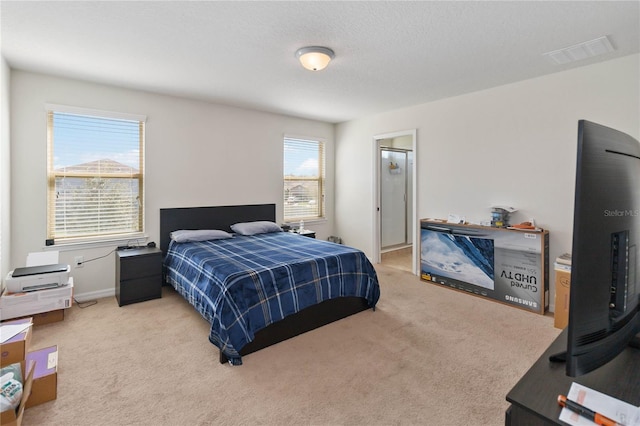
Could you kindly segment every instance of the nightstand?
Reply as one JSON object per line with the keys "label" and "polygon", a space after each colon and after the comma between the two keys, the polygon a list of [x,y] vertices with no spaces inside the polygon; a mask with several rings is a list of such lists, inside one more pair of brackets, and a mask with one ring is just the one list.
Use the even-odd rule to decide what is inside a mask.
{"label": "nightstand", "polygon": [[298,234],[304,236],[316,239],[316,232],[308,229],[303,229],[302,233],[301,231],[300,233],[297,229],[290,231],[290,232]]}
{"label": "nightstand", "polygon": [[162,251],[158,248],[154,248],[142,247],[140,248],[121,250],[116,251],[116,296],[119,306],[155,299],[161,297],[162,277]]}

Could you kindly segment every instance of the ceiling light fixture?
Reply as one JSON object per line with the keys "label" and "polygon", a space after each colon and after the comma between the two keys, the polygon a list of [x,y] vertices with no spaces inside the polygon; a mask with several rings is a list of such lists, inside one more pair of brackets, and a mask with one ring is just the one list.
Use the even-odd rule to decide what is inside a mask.
{"label": "ceiling light fixture", "polygon": [[314,46],[300,48],[296,51],[295,55],[300,61],[303,67],[309,70],[316,71],[324,69],[335,56],[335,53],[330,49],[326,47]]}

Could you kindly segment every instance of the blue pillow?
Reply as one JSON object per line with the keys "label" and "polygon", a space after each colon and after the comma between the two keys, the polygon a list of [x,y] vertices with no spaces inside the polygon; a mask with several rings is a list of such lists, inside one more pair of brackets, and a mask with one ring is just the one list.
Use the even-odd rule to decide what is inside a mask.
{"label": "blue pillow", "polygon": [[282,228],[274,222],[268,221],[255,221],[249,222],[238,223],[231,225],[231,229],[238,234],[243,235],[252,235],[264,233],[278,232],[282,232]]}

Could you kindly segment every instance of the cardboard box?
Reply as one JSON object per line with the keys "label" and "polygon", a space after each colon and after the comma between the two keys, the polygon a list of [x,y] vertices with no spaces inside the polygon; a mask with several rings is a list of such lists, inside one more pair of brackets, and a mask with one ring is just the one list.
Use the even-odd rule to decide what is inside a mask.
{"label": "cardboard box", "polygon": [[45,312],[33,315],[32,318],[34,326],[43,325],[58,322],[64,320],[64,315],[65,309],[61,309],[53,311]]}
{"label": "cardboard box", "polygon": [[[515,230],[475,225],[452,224],[422,219],[420,223],[420,273],[421,279],[459,291],[493,300],[543,315],[549,309],[549,302],[552,296],[549,291],[549,231]],[[447,262],[455,262],[459,266],[455,268],[447,267]],[[449,248],[443,254],[439,250],[440,246]],[[451,239],[451,234],[465,237]],[[443,256],[449,259],[444,262]]]}
{"label": "cardboard box", "polygon": [[555,271],[555,301],[554,324],[556,328],[564,329],[568,324],[569,305],[571,272],[569,267],[562,265],[556,264]]}
{"label": "cardboard box", "polygon": [[57,346],[54,346],[27,353],[26,362],[35,361],[33,377],[33,382],[31,390],[31,395],[26,403],[27,408],[57,399],[57,376],[58,354]]}
{"label": "cardboard box", "polygon": [[33,378],[35,367],[30,364],[25,370],[25,365],[28,361],[22,361],[21,366],[24,378],[24,372],[28,371],[26,378],[23,382],[23,391],[20,403],[16,410],[5,410],[0,413],[0,424],[4,426],[20,426],[22,423],[23,414],[31,394]]}
{"label": "cardboard box", "polygon": [[[64,314],[65,310],[63,309],[53,311],[45,312],[37,314],[20,318],[20,319],[27,318],[31,318],[34,326],[43,325],[58,322],[64,320]],[[13,321],[19,318],[14,319],[9,320]]]}
{"label": "cardboard box", "polygon": [[[30,344],[32,333],[32,327],[30,326],[24,331],[18,334],[0,345],[0,366],[4,366],[23,361],[25,360]],[[32,323],[31,317],[18,320],[3,322],[2,325],[17,324],[23,324]]]}
{"label": "cardboard box", "polygon": [[73,300],[73,278],[70,277],[68,285],[56,288],[36,291],[25,293],[9,293],[5,292],[0,299],[0,309],[3,319],[17,318],[71,307]]}

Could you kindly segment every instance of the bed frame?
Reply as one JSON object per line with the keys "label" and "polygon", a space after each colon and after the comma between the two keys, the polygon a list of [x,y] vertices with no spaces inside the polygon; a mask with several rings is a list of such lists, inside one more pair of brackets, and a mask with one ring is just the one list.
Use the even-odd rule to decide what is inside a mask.
{"label": "bed frame", "polygon": [[[164,255],[167,251],[172,231],[183,229],[218,229],[231,232],[230,226],[235,223],[262,220],[276,222],[276,209],[275,204],[258,204],[254,205],[217,206],[209,207],[175,208],[160,209],[160,247]],[[256,333],[254,340],[243,347],[239,352],[241,356],[246,355],[359,312],[369,309],[367,299],[356,297],[345,297],[325,301],[319,304],[307,308],[282,320],[272,324]],[[220,350],[220,364],[228,361],[227,357]]]}

